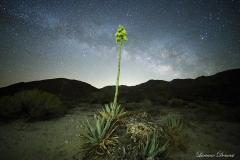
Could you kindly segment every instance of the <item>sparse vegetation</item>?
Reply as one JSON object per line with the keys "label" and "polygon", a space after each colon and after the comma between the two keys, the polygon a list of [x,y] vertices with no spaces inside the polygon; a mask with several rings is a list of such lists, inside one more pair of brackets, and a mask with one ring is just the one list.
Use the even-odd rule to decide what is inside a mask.
{"label": "sparse vegetation", "polygon": [[183,100],[181,99],[171,99],[170,101],[169,99],[168,105],[172,107],[181,107],[183,104]]}
{"label": "sparse vegetation", "polygon": [[127,108],[131,110],[142,108],[151,108],[152,106],[152,102],[149,100],[145,100],[143,101],[138,103],[134,102],[127,104],[126,107]]}
{"label": "sparse vegetation", "polygon": [[0,100],[0,117],[3,119],[10,119],[27,118],[31,120],[44,120],[62,116],[66,111],[66,107],[62,105],[61,101],[55,95],[40,91],[36,89],[32,90],[26,90],[15,94],[14,96],[4,97]]}
{"label": "sparse vegetation", "polygon": [[217,114],[221,112],[223,108],[224,110],[225,107],[224,106],[219,104],[218,102],[214,101],[206,101],[201,103],[203,104],[201,105],[203,109],[204,109],[210,113],[211,114]]}
{"label": "sparse vegetation", "polygon": [[157,96],[155,100],[157,102],[161,105],[166,105],[168,102],[167,98],[166,98],[163,96]]}
{"label": "sparse vegetation", "polygon": [[152,107],[152,102],[150,100],[146,99],[139,104],[140,106],[141,107],[148,108]]}

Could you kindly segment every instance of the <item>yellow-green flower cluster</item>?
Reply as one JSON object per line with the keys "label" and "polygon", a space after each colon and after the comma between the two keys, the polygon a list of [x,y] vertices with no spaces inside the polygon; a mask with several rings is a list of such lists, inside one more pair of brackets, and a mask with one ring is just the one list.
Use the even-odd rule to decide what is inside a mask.
{"label": "yellow-green flower cluster", "polygon": [[124,28],[124,26],[120,25],[119,24],[117,32],[115,33],[116,41],[117,44],[121,44],[123,40],[124,41],[127,41],[128,40],[126,36],[127,32]]}

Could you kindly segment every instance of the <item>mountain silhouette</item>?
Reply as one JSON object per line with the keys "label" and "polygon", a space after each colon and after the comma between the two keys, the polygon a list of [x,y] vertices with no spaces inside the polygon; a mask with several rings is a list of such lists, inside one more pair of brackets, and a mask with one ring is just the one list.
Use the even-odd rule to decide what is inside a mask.
{"label": "mountain silhouette", "polygon": [[[148,99],[152,101],[157,101],[161,97],[168,99],[176,98],[181,99],[188,101],[193,101],[197,99],[210,100],[214,100],[236,105],[240,104],[240,69],[233,69],[231,70],[223,71],[211,76],[202,76],[195,79],[174,79],[170,82],[161,80],[150,80],[144,83],[139,84],[134,86],[125,86],[123,85],[119,86],[119,99],[125,99],[126,102],[139,101],[144,99]],[[6,87],[0,88],[0,97],[5,96],[13,95],[18,92],[24,90],[33,89],[35,88],[47,92],[52,93],[62,98],[75,98],[82,99],[90,98],[94,95],[99,98],[100,97],[103,99],[112,99],[115,91],[115,86],[107,86],[99,89],[87,83],[75,80],[71,80],[63,78],[58,78],[54,79],[49,79],[37,81],[27,82],[22,82],[11,85]]]}
{"label": "mountain silhouette", "polygon": [[71,80],[63,78],[59,78],[55,79],[49,79],[37,81],[27,82],[23,82],[11,85],[6,87],[0,88],[0,96],[7,96],[12,95],[18,92],[23,90],[36,89],[57,95],[59,97],[65,97],[76,98],[85,97],[89,96],[90,93],[99,91],[100,90],[96,88],[87,83],[75,80]]}

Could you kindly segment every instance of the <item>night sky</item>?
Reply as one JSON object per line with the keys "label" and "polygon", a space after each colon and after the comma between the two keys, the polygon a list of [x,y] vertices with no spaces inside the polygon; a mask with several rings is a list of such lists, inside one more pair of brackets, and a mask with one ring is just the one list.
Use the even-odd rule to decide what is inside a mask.
{"label": "night sky", "polygon": [[236,0],[0,0],[0,87],[4,87],[15,83],[56,78],[74,79],[88,83],[98,88],[110,85],[115,85],[117,74],[118,46],[115,42],[115,34],[119,24],[123,25],[127,31],[128,41],[123,42],[123,48],[121,66],[120,85],[136,85],[154,79],[170,81],[174,79],[196,78],[202,75],[206,76],[230,69],[240,68],[240,1]]}

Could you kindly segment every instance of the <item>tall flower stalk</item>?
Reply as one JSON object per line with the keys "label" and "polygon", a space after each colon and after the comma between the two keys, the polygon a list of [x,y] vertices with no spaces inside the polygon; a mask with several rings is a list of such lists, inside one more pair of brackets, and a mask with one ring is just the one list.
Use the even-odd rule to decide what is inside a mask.
{"label": "tall flower stalk", "polygon": [[125,26],[119,25],[118,28],[117,32],[115,34],[116,39],[116,43],[119,45],[118,54],[118,72],[116,82],[116,86],[114,100],[114,104],[115,106],[117,102],[118,90],[119,83],[120,71],[120,65],[121,57],[122,47],[122,43],[123,41],[127,41],[128,40],[126,36],[127,32],[124,27]]}

